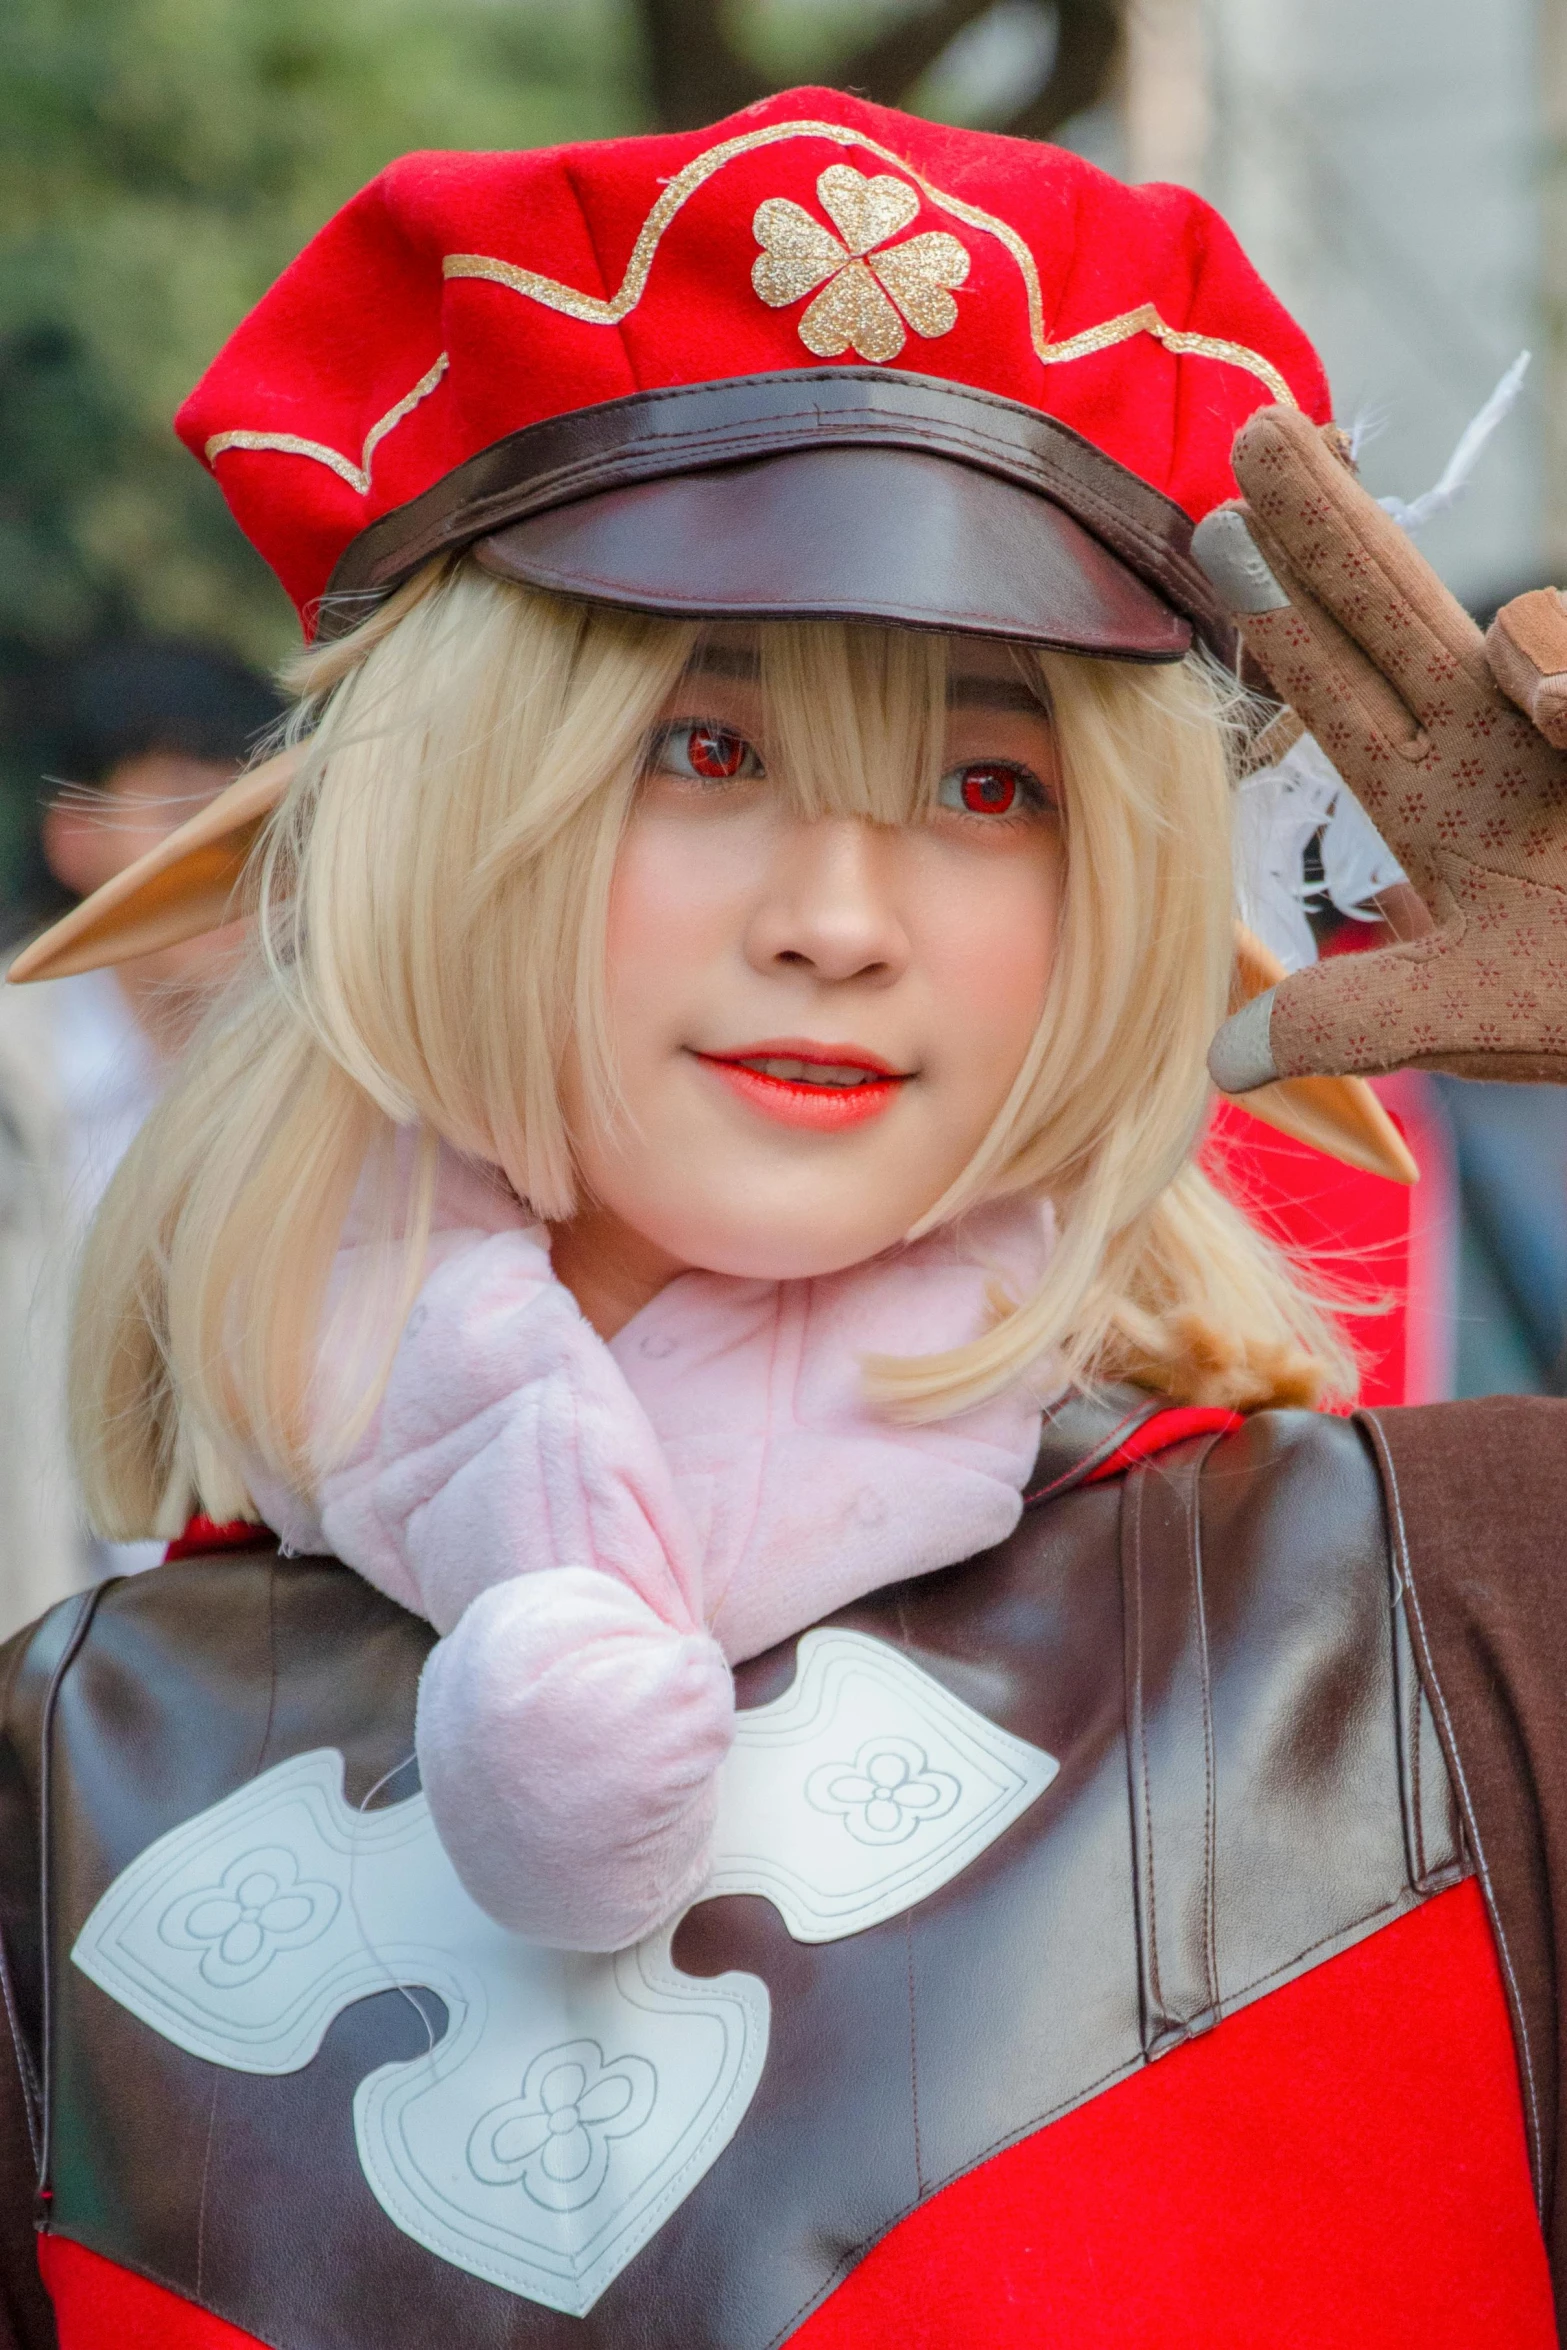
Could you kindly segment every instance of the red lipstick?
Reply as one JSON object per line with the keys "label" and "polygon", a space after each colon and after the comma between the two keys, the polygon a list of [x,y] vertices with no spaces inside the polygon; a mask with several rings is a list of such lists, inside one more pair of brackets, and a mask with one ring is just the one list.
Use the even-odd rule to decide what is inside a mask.
{"label": "red lipstick", "polygon": [[898,1071],[880,1056],[856,1045],[825,1044],[815,1040],[784,1038],[750,1043],[721,1054],[699,1052],[693,1055],[740,1099],[775,1122],[800,1129],[831,1133],[866,1124],[889,1109],[910,1073]]}

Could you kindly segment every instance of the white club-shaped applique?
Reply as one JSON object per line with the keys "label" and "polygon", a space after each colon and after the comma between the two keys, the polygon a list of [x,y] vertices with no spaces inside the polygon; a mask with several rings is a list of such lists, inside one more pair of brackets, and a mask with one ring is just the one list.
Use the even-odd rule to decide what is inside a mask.
{"label": "white club-shaped applique", "polygon": [[[672,1926],[613,1957],[553,1951],[505,1932],[472,1904],[439,1843],[423,1796],[366,1813],[345,1804],[340,1754],[322,1748],[275,1767],[151,1846],[123,1871],[93,1910],[72,1952],[75,1964],[154,2031],[205,2061],[253,2074],[283,2074],[309,2064],[333,2018],[356,2000],[393,1988],[429,1988],[446,2004],[448,2028],[424,2056],[383,2066],[360,2084],[354,2103],[357,2152],[366,2178],[392,2222],[434,2254],[515,2294],[581,2316],[720,2155],[742,2121],[765,2065],[770,2011],[766,1987],[752,1975],[686,1978],[671,1963]],[[951,1881],[1046,1789],[1059,1767],[1051,1756],[1003,1731],[886,1644],[833,1629],[804,1636],[793,1686],[772,1704],[742,1714],[722,1780],[714,1872],[703,1894],[756,1893],[773,1900],[797,1941],[828,1942],[897,1916]]]}
{"label": "white club-shaped applique", "polygon": [[971,258],[960,240],[945,231],[930,231],[893,243],[917,216],[921,199],[911,184],[889,173],[868,178],[846,164],[834,164],[821,172],[816,192],[838,235],[789,198],[771,198],[759,205],[752,226],[762,250],[752,268],[753,289],[769,307],[782,308],[815,294],[799,323],[800,338],[814,355],[830,360],[852,349],[860,359],[881,363],[896,358],[906,344],[905,323],[926,339],[949,333],[958,318],[953,292],[967,279]]}

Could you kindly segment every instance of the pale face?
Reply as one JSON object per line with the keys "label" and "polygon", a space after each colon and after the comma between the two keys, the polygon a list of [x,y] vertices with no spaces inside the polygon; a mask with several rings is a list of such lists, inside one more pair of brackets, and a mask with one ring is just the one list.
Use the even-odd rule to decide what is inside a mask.
{"label": "pale face", "polygon": [[600,1328],[615,1326],[679,1269],[774,1279],[820,1275],[864,1261],[903,1239],[970,1160],[1007,1096],[1040,1020],[1055,950],[1063,856],[1057,757],[1051,722],[1004,646],[975,641],[954,650],[939,810],[911,825],[802,816],[770,763],[761,686],[730,658],[691,671],[665,705],[616,868],[608,935],[608,1010],[627,1115],[605,1133],[590,1121],[574,1071],[565,1093],[589,1203],[555,1238],[556,1265]]}

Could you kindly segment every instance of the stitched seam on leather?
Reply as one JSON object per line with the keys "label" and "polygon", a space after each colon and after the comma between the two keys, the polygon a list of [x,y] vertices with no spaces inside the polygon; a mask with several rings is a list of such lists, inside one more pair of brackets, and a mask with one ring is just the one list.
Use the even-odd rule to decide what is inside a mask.
{"label": "stitched seam on leather", "polygon": [[32,1643],[19,1643],[14,1649],[6,1673],[3,1687],[0,1691],[0,1717],[9,1720],[14,1692]]}
{"label": "stitched seam on leather", "polygon": [[[1028,422],[1059,431],[1076,460],[1103,476],[1126,471],[1128,493],[1139,495],[1168,511],[1173,525],[1186,518],[1179,502],[1106,456],[1096,445],[1042,410],[1027,409]],[[801,407],[809,407],[811,390],[824,382],[862,384],[868,390],[882,391],[894,379],[868,370],[805,370],[781,369],[729,380],[733,384],[777,386],[802,396]],[[978,405],[1001,411],[1010,421],[1021,404],[979,387],[924,375],[907,387],[915,396],[955,407]],[[712,393],[713,383],[653,387],[640,396],[650,406],[691,400]],[[886,401],[868,401],[862,413],[882,417],[889,412]]]}
{"label": "stitched seam on leather", "polygon": [[253,1776],[259,1775],[264,1764],[274,1718],[279,1680],[277,1657],[275,1602],[278,1572],[276,1559],[270,1563],[267,1579],[267,1644],[269,1675],[267,1708]]}
{"label": "stitched seam on leather", "polygon": [[82,1595],[76,1618],[53,1668],[41,1711],[38,1788],[40,1917],[43,1964],[41,2059],[43,2093],[41,2143],[37,2184],[40,2193],[47,2187],[52,2145],[51,2083],[54,2009],[52,1978],[51,1924],[52,1890],[50,1865],[49,1808],[52,1775],[51,1752],[54,1717],[63,1680],[80,1650],[108,1584],[102,1582]]}
{"label": "stitched seam on leather", "polygon": [[[1427,1874],[1422,1807],[1421,1750],[1422,1707],[1425,1702],[1417,1671],[1412,1671],[1414,1685],[1410,1707],[1411,1795],[1413,1834],[1417,1881],[1423,1883]],[[1391,1604],[1397,1609],[1396,1591]],[[1414,1661],[1411,1642],[1411,1666]]]}
{"label": "stitched seam on leather", "polygon": [[1491,1927],[1502,1961],[1522,2059],[1537,2207],[1544,2219],[1544,2185],[1542,2135],[1534,2062],[1519,1984],[1495,1896],[1493,1883],[1448,1705],[1437,1674],[1417,1590],[1412,1576],[1406,1526],[1396,1469],[1376,1414],[1363,1412],[1359,1418],[1371,1433],[1393,1506],[1401,1587],[1409,1602],[1419,1633],[1427,1675],[1447,1733],[1446,1752],[1451,1756]]}
{"label": "stitched seam on leather", "polygon": [[1146,1473],[1129,1479],[1128,1500],[1132,1509],[1131,1535],[1136,1616],[1134,1685],[1139,1769],[1143,1793],[1143,1815],[1140,1832],[1148,1897],[1149,1986],[1161,2018],[1166,2014],[1159,1963],[1153,1824],[1143,1682],[1143,1614],[1142,1521]]}
{"label": "stitched seam on leather", "polygon": [[913,1914],[908,1912],[905,1917],[909,2026],[911,2102],[917,2195],[922,2201],[926,2192],[919,2115],[917,2036],[915,1997],[913,1937]]}
{"label": "stitched seam on leather", "polygon": [[36,2104],[41,2096],[41,2086],[36,2065],[22,2026],[9,1958],[2,1931],[0,1933],[0,1990],[3,1994],[7,2018],[24,2090]]}
{"label": "stitched seam on leather", "polygon": [[1125,1415],[1104,1438],[1078,1461],[1047,1484],[1023,1493],[1024,1507],[1030,1506],[1077,1482],[1109,1458],[1125,1435],[1144,1423],[1152,1414],[1139,1406]]}
{"label": "stitched seam on leather", "polygon": [[1192,1584],[1195,1634],[1199,1664],[1202,1705],[1205,1779],[1204,1844],[1203,1958],[1208,2011],[1217,2019],[1221,2013],[1216,1950],[1216,1773],[1211,1671],[1202,1572],[1200,1513],[1200,1481],[1202,1468],[1218,1437],[1193,1462],[1188,1476],[1185,1503],[1187,1514],[1187,1545]]}
{"label": "stitched seam on leather", "polygon": [[[44,2151],[41,2132],[43,2088],[23,2031],[4,1936],[0,1933],[0,1986],[20,2081],[36,2180],[41,2183]],[[27,1651],[27,1644],[19,1644],[13,1652],[0,1696],[0,1718],[9,1719],[14,1691]],[[44,1951],[44,1968],[47,1975],[48,1953]]]}
{"label": "stitched seam on leather", "polygon": [[3,1938],[0,1934],[0,1993],[3,1997],[7,2026],[23,2100],[23,2106],[35,2176],[39,2174],[43,2150],[39,2126],[39,2089],[25,2045],[15,2001],[10,1967]]}
{"label": "stitched seam on leather", "polygon": [[215,2071],[212,2086],[199,2195],[197,2219],[195,2292],[198,2301],[203,2291],[205,2228],[208,2203],[209,2174],[215,2131],[216,2114],[222,2075]]}
{"label": "stitched seam on leather", "polygon": [[1390,1923],[1420,1905],[1424,1898],[1411,1890],[1373,1908],[1306,1945],[1290,1959],[1243,1984],[1231,2000],[1231,2013],[1237,2004],[1248,2002],[1274,1984],[1292,1979],[1313,1953],[1343,1942],[1344,1935],[1351,1935],[1379,1918],[1386,1918]]}

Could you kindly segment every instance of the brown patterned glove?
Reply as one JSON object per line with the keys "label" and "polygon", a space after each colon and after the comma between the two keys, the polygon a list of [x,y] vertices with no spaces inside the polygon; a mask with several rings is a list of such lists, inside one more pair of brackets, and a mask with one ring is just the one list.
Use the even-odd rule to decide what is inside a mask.
{"label": "brown patterned glove", "polygon": [[1234,612],[1247,649],[1318,740],[1395,853],[1433,918],[1426,934],[1384,949],[1333,958],[1295,973],[1226,1022],[1210,1052],[1210,1072],[1223,1091],[1240,1094],[1280,1077],[1429,1067],[1472,1077],[1567,1081],[1567,755],[1551,746],[1497,686],[1480,632],[1399,528],[1353,478],[1334,427],[1319,430],[1297,412],[1274,406],[1253,416],[1236,439],[1233,465],[1245,499],[1210,514],[1194,535],[1193,552]]}

